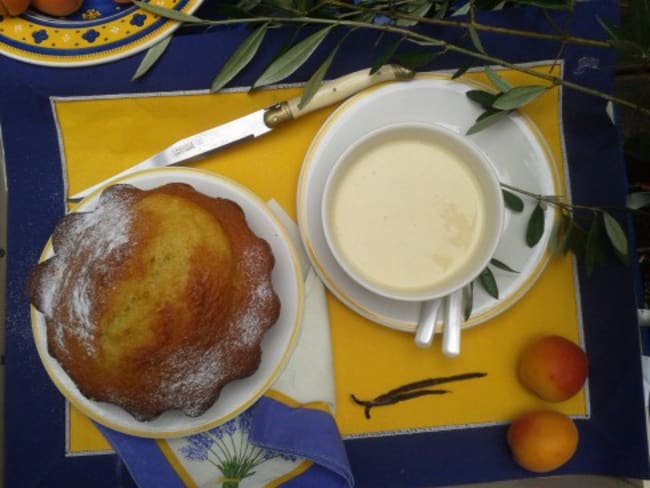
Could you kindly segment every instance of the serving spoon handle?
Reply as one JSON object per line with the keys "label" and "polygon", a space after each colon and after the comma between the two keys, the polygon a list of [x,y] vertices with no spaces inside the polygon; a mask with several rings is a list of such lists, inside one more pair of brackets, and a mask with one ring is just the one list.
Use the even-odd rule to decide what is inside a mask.
{"label": "serving spoon handle", "polygon": [[421,308],[418,325],[417,326],[415,336],[415,343],[418,347],[425,348],[429,347],[431,345],[435,331],[436,321],[443,304],[444,298],[440,298],[423,302]]}
{"label": "serving spoon handle", "polygon": [[453,292],[445,298],[445,309],[443,323],[442,351],[445,356],[452,357],[458,356],[460,352],[461,324],[462,306],[462,289]]}

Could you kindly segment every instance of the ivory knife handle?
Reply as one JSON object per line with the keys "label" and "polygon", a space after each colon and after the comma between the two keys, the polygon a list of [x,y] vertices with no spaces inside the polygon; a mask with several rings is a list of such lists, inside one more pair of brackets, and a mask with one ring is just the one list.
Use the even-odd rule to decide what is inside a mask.
{"label": "ivory knife handle", "polygon": [[370,69],[366,68],[346,75],[323,84],[306,106],[299,108],[301,96],[296,97],[289,100],[270,107],[264,115],[265,124],[272,129],[283,123],[345,99],[369,87],[388,81],[399,81],[412,79],[415,75],[414,71],[398,65],[387,65],[381,67],[370,76]]}

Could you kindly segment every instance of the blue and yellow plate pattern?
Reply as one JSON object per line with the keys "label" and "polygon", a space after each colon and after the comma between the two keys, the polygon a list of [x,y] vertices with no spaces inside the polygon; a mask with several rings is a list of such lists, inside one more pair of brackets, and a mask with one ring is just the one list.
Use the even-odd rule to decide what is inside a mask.
{"label": "blue and yellow plate pattern", "polygon": [[[82,66],[102,63],[122,58],[140,51],[149,47],[178,27],[178,23],[159,16],[128,3],[117,3],[112,0],[84,0],[81,9],[71,16],[58,18],[44,15],[33,9],[18,17],[0,17],[0,54],[30,63],[51,66]],[[199,7],[203,0],[151,0],[157,5],[191,14]]]}

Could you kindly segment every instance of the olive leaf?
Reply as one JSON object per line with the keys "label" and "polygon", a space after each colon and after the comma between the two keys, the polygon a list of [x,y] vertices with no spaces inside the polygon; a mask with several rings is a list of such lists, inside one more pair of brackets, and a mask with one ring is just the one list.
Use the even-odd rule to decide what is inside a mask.
{"label": "olive leaf", "polygon": [[482,10],[499,10],[503,9],[506,0],[474,0],[474,5],[478,8]]}
{"label": "olive leaf", "polygon": [[623,40],[626,36],[623,30],[611,22],[607,20],[600,18],[600,16],[596,16],[596,19],[603,28],[607,34],[610,40]]}
{"label": "olive leaf", "polygon": [[609,44],[617,50],[620,55],[647,60],[650,49],[650,6],[647,0],[631,0],[629,3],[629,28],[623,29],[606,20],[597,17],[598,21],[603,28],[607,35]]}
{"label": "olive leaf", "polygon": [[573,219],[570,219],[568,227],[562,239],[558,246],[558,252],[565,256],[571,249],[577,257],[583,253],[584,245],[584,239],[580,239],[580,232],[573,221]]}
{"label": "olive leaf", "polygon": [[601,252],[600,245],[600,227],[598,218],[593,218],[587,236],[585,250],[585,265],[587,276],[591,276],[600,257]]}
{"label": "olive leaf", "polygon": [[[434,2],[430,0],[414,0],[416,1],[407,2],[407,6],[404,10],[404,12],[412,16],[423,18],[427,14]],[[416,25],[418,21],[410,19],[398,19],[395,25],[402,27],[408,27]]]}
{"label": "olive leaf", "polygon": [[476,50],[484,54],[485,54],[485,50],[482,44],[479,36],[477,31],[473,24],[469,24],[468,29],[469,36]]}
{"label": "olive leaf", "polygon": [[488,110],[478,117],[474,125],[473,125],[467,130],[466,135],[471,135],[476,133],[492,125],[508,115],[511,111],[502,111]]}
{"label": "olive leaf", "polygon": [[436,39],[429,39],[425,40],[419,39],[409,39],[409,42],[416,45],[427,47],[440,47],[445,46],[448,44],[444,41],[443,41]]}
{"label": "olive leaf", "polygon": [[492,83],[499,91],[504,93],[510,90],[512,87],[508,82],[499,75],[491,68],[487,66],[483,69],[488,78]]}
{"label": "olive leaf", "polygon": [[489,67],[485,67],[485,72],[489,79],[497,88],[501,92],[497,95],[484,90],[470,90],[466,92],[466,96],[473,101],[481,105],[486,110],[476,119],[475,124],[468,129],[465,135],[470,135],[478,132],[488,127],[507,115],[512,111],[530,102],[542,94],[547,88],[541,85],[530,85],[517,87],[513,87],[493,70]]}
{"label": "olive leaf", "polygon": [[[519,212],[524,208],[524,204],[519,196],[505,189],[509,188],[519,193],[524,193],[534,198],[537,202],[528,219],[526,226],[525,240],[528,246],[532,247],[538,244],[544,234],[546,222],[545,208],[549,205],[557,206],[561,215],[554,223],[549,237],[548,248],[553,255],[561,254],[565,255],[570,251],[578,258],[583,260],[588,276],[592,273],[596,266],[605,260],[602,228],[617,257],[625,264],[629,263],[630,254],[628,238],[619,221],[610,213],[601,207],[584,205],[574,206],[563,201],[564,197],[560,195],[537,195],[501,183],[505,206]],[[628,205],[632,208],[641,207],[650,203],[650,193],[642,192],[634,199],[630,199]],[[514,271],[494,258],[489,264],[498,268]],[[588,209],[591,213],[584,213]]]}
{"label": "olive leaf", "polygon": [[139,0],[133,0],[133,4],[145,10],[160,16],[161,17],[185,23],[204,23],[204,20],[197,17],[174,9],[163,7],[150,3]]}
{"label": "olive leaf", "polygon": [[509,209],[517,213],[523,212],[524,207],[524,203],[522,199],[517,195],[507,190],[502,189],[502,193],[504,201],[505,206]]}
{"label": "olive leaf", "polygon": [[549,241],[549,251],[555,255],[565,252],[566,246],[566,241],[569,237],[568,233],[572,224],[571,214],[562,212],[552,231]]}
{"label": "olive leaf", "polygon": [[494,298],[497,299],[499,298],[499,292],[495,277],[490,269],[487,266],[481,273],[478,278],[479,282],[487,293]]}
{"label": "olive leaf", "polygon": [[499,269],[509,272],[514,273],[519,273],[519,271],[515,270],[506,264],[499,260],[495,258],[492,258],[489,263]]}
{"label": "olive leaf", "polygon": [[171,35],[161,40],[148,49],[132,78],[132,81],[140,78],[150,70],[166,50],[171,40]]}
{"label": "olive leaf", "polygon": [[544,232],[545,222],[544,211],[540,203],[538,202],[529,219],[526,231],[526,242],[529,247],[534,247],[540,240]]}
{"label": "olive leaf", "polygon": [[298,104],[298,108],[301,109],[305,107],[317,92],[338,51],[349,33],[349,31],[341,39],[322,64],[305,85],[301,98]]}
{"label": "olive leaf", "polygon": [[612,215],[605,211],[603,211],[602,216],[606,234],[615,251],[616,254],[623,263],[627,265],[629,262],[629,253],[627,236],[619,223]]}
{"label": "olive leaf", "polygon": [[497,98],[497,95],[483,90],[470,90],[466,92],[467,98],[477,103],[486,109],[492,108],[492,105]]}
{"label": "olive leaf", "polygon": [[638,210],[645,207],[650,206],[650,192],[635,192],[627,195],[626,206],[629,209],[634,210]]}
{"label": "olive leaf", "polygon": [[467,321],[470,317],[472,313],[473,309],[473,282],[472,281],[462,289],[463,313],[464,317],[464,321]]}
{"label": "olive leaf", "polygon": [[274,7],[283,11],[286,11],[287,13],[291,13],[293,9],[292,3],[291,0],[265,0],[265,4],[269,6]]}
{"label": "olive leaf", "polygon": [[389,44],[389,45],[375,60],[371,68],[370,73],[371,75],[377,72],[383,65],[387,63],[390,58],[394,55],[400,45],[404,41],[404,37],[399,37],[399,38]]}
{"label": "olive leaf", "polygon": [[539,85],[528,85],[515,87],[497,97],[492,106],[493,108],[503,110],[509,110],[516,109],[529,103],[547,90],[546,87]]}
{"label": "olive leaf", "polygon": [[460,77],[473,67],[472,63],[466,65],[461,67],[455,71],[451,77],[452,79],[456,79]]}
{"label": "olive leaf", "polygon": [[266,69],[253,85],[254,88],[275,83],[293,74],[298,68],[304,64],[327,36],[334,26],[329,26],[317,31],[291,47],[266,68]]}
{"label": "olive leaf", "polygon": [[431,63],[434,59],[441,55],[443,51],[427,50],[429,51],[411,52],[403,52],[399,53],[394,56],[394,61],[398,64],[409,69],[416,70],[424,67]]}
{"label": "olive leaf", "polygon": [[577,258],[583,259],[586,251],[587,232],[577,225],[574,219],[567,233],[566,243],[563,251],[565,255],[570,249]]}
{"label": "olive leaf", "polygon": [[476,120],[478,122],[490,117],[495,113],[504,112],[496,109],[490,108],[485,110],[486,111],[479,115]]}
{"label": "olive leaf", "polygon": [[469,13],[471,7],[470,2],[468,2],[458,7],[451,15],[453,17],[458,16],[465,15]]}
{"label": "olive leaf", "polygon": [[442,1],[437,3],[436,6],[437,10],[435,14],[436,19],[437,18],[444,18],[448,13],[449,8],[452,2],[452,0],[444,0]]}
{"label": "olive leaf", "polygon": [[[262,72],[266,70],[290,49],[297,43],[305,26],[304,25],[300,25],[292,31],[290,36],[281,44],[277,51],[271,59],[267,62],[262,70]],[[252,86],[249,91],[254,91]]]}
{"label": "olive leaf", "polygon": [[268,24],[263,24],[241,43],[224,65],[211,84],[211,91],[214,92],[218,91],[237,75],[253,58],[257,52],[264,38],[268,28]]}

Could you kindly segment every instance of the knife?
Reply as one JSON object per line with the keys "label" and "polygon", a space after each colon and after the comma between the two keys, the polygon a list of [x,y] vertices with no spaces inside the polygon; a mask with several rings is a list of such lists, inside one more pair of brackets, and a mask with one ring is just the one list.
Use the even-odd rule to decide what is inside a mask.
{"label": "knife", "polygon": [[323,84],[306,106],[300,107],[300,96],[262,109],[221,125],[180,140],[151,157],[68,198],[73,201],[79,200],[114,181],[137,171],[174,165],[240,141],[261,136],[271,131],[284,123],[316,110],[343,100],[364,89],[383,82],[397,80],[411,80],[416,72],[398,65],[385,65],[372,74],[368,68],[351,73]]}

